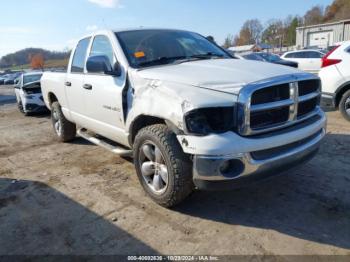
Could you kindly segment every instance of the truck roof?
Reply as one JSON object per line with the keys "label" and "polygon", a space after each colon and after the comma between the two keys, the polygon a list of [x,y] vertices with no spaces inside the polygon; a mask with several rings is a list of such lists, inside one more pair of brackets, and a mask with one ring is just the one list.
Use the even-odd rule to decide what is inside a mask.
{"label": "truck roof", "polygon": [[105,29],[97,30],[85,35],[77,40],[76,42],[77,42],[84,38],[93,36],[99,34],[113,34],[123,32],[134,31],[153,30],[159,30],[178,31],[185,31],[189,32],[190,31],[180,29],[168,28],[156,28],[148,27],[150,28],[142,27],[136,27],[134,28],[128,28],[110,29]]}

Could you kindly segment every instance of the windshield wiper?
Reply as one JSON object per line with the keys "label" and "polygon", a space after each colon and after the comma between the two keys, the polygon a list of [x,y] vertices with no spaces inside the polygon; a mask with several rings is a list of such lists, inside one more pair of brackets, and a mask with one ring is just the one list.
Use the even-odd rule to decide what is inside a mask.
{"label": "windshield wiper", "polygon": [[203,54],[197,54],[189,56],[192,58],[205,59],[218,58],[222,58],[225,56],[222,54],[217,54],[210,52]]}
{"label": "windshield wiper", "polygon": [[185,56],[177,56],[175,57],[161,57],[153,60],[142,62],[139,63],[138,66],[147,66],[158,65],[169,64],[175,62],[176,60],[180,60],[188,58]]}
{"label": "windshield wiper", "polygon": [[162,65],[176,63],[182,63],[197,60],[207,59],[218,58],[222,58],[225,56],[221,54],[217,54],[209,52],[208,53],[202,54],[197,54],[188,56],[184,56],[164,57],[160,57],[156,59],[148,61],[141,62],[137,65],[140,67],[150,66],[157,65]]}

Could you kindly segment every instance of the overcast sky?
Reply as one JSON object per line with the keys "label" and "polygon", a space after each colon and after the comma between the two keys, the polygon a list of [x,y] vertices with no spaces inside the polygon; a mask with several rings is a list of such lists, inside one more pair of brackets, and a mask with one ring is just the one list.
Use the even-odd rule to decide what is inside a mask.
{"label": "overcast sky", "polygon": [[0,6],[1,13],[0,18],[0,56],[28,47],[40,47],[52,50],[62,50],[73,45],[76,39],[90,31],[97,29],[139,27],[139,26],[173,28],[190,30],[198,32],[204,35],[213,35],[220,44],[228,34],[236,34],[246,19],[257,18],[264,22],[272,18],[284,18],[289,14],[297,14],[302,15],[311,7],[318,4],[325,6],[331,3],[331,0],[221,0],[62,0],[58,1],[42,0],[13,0],[11,1],[1,1]]}

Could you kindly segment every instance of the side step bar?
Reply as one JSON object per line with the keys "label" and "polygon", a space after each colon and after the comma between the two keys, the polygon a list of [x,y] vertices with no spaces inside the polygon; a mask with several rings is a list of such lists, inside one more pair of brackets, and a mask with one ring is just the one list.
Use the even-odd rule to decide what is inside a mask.
{"label": "side step bar", "polygon": [[100,146],[106,149],[115,154],[122,156],[128,157],[132,156],[132,152],[134,151],[127,149],[123,148],[120,146],[113,145],[113,144],[108,142],[106,138],[106,140],[99,138],[96,137],[88,133],[89,132],[85,129],[78,129],[77,134],[83,138],[98,146]]}

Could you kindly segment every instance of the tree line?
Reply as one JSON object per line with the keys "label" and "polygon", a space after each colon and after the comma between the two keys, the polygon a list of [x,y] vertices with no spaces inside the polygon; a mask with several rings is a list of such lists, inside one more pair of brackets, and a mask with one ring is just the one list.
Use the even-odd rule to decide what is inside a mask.
{"label": "tree line", "polygon": [[7,68],[15,66],[19,66],[29,64],[33,67],[34,65],[39,68],[43,66],[44,61],[51,60],[58,60],[65,59],[69,57],[70,51],[65,52],[61,52],[51,51],[39,48],[27,48],[22,50],[21,50],[14,53],[3,56],[0,60],[0,68]]}
{"label": "tree line", "polygon": [[284,19],[271,19],[264,26],[259,19],[250,19],[245,22],[237,35],[228,35],[224,41],[223,46],[225,48],[244,45],[254,44],[262,42],[274,46],[292,46],[296,44],[296,28],[302,26],[306,26],[342,20],[346,19],[350,19],[350,0],[334,0],[333,3],[325,8],[319,5],[313,7],[305,13],[302,17],[297,15],[293,16],[291,15]]}

